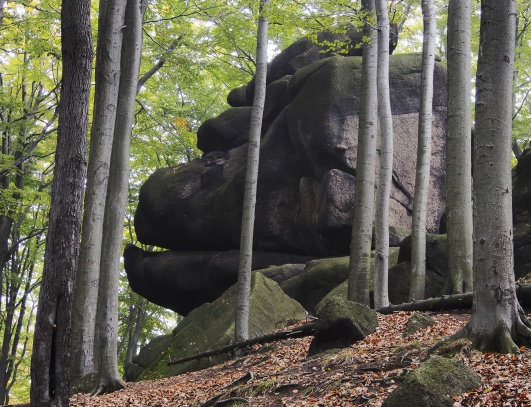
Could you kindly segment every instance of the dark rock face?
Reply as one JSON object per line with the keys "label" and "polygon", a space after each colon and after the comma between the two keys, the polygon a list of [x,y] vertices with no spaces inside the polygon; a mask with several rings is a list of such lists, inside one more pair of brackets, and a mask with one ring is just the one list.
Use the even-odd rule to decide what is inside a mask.
{"label": "dark rock face", "polygon": [[[319,61],[296,72],[286,89],[293,99],[265,130],[262,139],[256,214],[255,248],[261,250],[321,256],[344,254],[348,252],[352,215],[355,177],[361,58],[337,56]],[[153,174],[142,187],[134,223],[140,242],[174,250],[222,250],[238,248],[246,157],[245,128],[239,121],[240,113],[228,113],[206,122],[200,131],[200,143],[205,149],[204,157],[177,168],[162,169]],[[421,59],[419,55],[391,56],[391,83],[395,133],[394,177],[390,214],[390,226],[410,227],[416,156],[419,87]],[[444,206],[445,90],[445,71],[437,64],[434,106],[434,119],[428,229],[437,232]],[[227,120],[231,117],[236,121],[231,125]]]}
{"label": "dark rock face", "polygon": [[519,159],[514,171],[513,180],[513,219],[515,224],[518,223],[531,222],[531,149],[525,150]]}
{"label": "dark rock face", "polygon": [[[239,253],[235,250],[213,252],[201,251],[169,251],[156,253],[144,251],[130,244],[124,251],[125,266],[131,288],[153,303],[175,311],[182,315],[186,315],[192,310],[207,302],[212,302],[236,282],[238,269]],[[311,257],[277,253],[255,251],[253,257],[252,270],[263,269],[271,265],[280,265],[290,263],[305,263]],[[277,280],[282,281],[282,277]]]}
{"label": "dark rock face", "polygon": [[[262,267],[279,263],[272,259],[279,253],[310,257],[347,255],[349,251],[355,187],[361,56],[336,56],[325,58],[316,45],[303,39],[295,43],[271,62],[263,124],[254,241],[254,250],[272,253]],[[245,88],[235,89],[229,96],[232,108],[203,124],[198,133],[198,145],[205,153],[202,158],[180,166],[158,170],[142,185],[135,220],[135,228],[140,242],[174,251],[155,255],[128,249],[124,254],[128,278],[133,289],[150,300],[182,313],[213,299],[235,282],[237,266],[226,272],[207,267],[198,267],[181,259],[193,257],[208,265],[214,252],[237,250],[239,245],[249,121],[249,90],[252,82]],[[419,54],[392,55],[390,63],[391,100],[394,117],[394,166],[390,210],[390,227],[410,228],[415,176],[421,58]],[[430,232],[437,232],[444,208],[446,89],[446,73],[442,65],[436,63],[430,189],[427,225]],[[356,55],[359,49],[352,47],[347,55]]]}

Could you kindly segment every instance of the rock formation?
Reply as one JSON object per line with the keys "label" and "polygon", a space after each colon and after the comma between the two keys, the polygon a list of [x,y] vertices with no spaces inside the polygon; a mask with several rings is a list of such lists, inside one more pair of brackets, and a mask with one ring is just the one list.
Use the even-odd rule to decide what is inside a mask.
{"label": "rock formation", "polygon": [[[310,258],[343,255],[349,250],[355,181],[361,63],[361,56],[329,56],[315,51],[316,46],[303,39],[278,55],[270,64],[261,148],[254,242],[254,247],[262,256],[257,267],[262,268],[270,264],[301,263]],[[135,226],[139,242],[171,250],[162,254],[146,253],[130,246],[124,253],[127,274],[132,288],[151,301],[185,314],[203,302],[212,301],[236,280],[237,268],[232,264],[222,272],[210,266],[212,260],[238,250],[239,242],[250,110],[251,81],[246,88],[238,88],[229,94],[230,108],[218,116],[204,122],[198,132],[198,147],[205,153],[202,157],[184,165],[158,170],[142,186],[135,218]],[[395,147],[390,222],[391,227],[410,227],[414,189],[420,82],[421,56],[417,54],[391,55],[390,66],[391,103],[394,117]],[[446,71],[438,62],[435,69],[433,112],[433,133],[430,190],[427,225],[430,232],[436,232],[444,209],[446,90]]]}

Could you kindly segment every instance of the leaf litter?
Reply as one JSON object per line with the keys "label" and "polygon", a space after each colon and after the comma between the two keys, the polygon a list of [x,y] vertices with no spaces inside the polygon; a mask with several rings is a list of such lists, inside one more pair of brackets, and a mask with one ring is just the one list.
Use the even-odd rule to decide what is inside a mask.
{"label": "leaf litter", "polygon": [[[428,357],[428,351],[438,341],[456,332],[465,325],[470,316],[468,311],[453,311],[449,312],[428,313],[437,323],[404,338],[402,334],[412,312],[400,312],[389,315],[378,315],[379,326],[376,332],[348,348],[308,359],[306,355],[312,337],[283,340],[253,347],[249,355],[202,370],[164,379],[129,383],[125,389],[106,395],[91,397],[84,394],[73,395],[70,405],[74,407],[142,406],[153,407],[171,406],[186,407],[214,407],[243,405],[271,407],[283,406],[288,407],[380,406],[385,398],[392,392],[408,373]],[[470,406],[531,406],[531,350],[522,347],[519,355],[507,355],[492,353],[482,353],[465,347],[454,355],[481,376],[481,388],[461,395],[453,395],[455,407]]]}

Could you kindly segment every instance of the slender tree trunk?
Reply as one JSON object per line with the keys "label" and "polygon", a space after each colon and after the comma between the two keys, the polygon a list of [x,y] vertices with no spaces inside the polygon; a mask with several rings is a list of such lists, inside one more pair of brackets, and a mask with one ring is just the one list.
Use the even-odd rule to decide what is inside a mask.
{"label": "slender tree trunk", "polygon": [[249,137],[245,186],[242,218],[238,280],[238,293],[235,320],[235,341],[239,342],[249,339],[249,307],[251,283],[251,274],[253,239],[255,213],[256,195],[258,176],[260,144],[261,129],[266,90],[268,23],[267,16],[270,0],[260,0],[260,14],[258,19],[256,80],[253,104],[251,115],[251,123]]}
{"label": "slender tree trunk", "polygon": [[435,56],[436,14],[433,0],[422,0],[422,9],[424,25],[424,30],[421,85],[417,157],[415,191],[413,211],[412,234],[411,283],[409,297],[409,301],[424,299],[425,287],[426,261],[426,216],[430,175],[431,143],[433,83]]}
{"label": "slender tree trunk", "polygon": [[375,308],[385,307],[389,305],[388,286],[389,235],[389,204],[392,178],[393,156],[393,127],[389,86],[389,34],[390,28],[386,0],[376,0],[376,7],[378,22],[378,52],[377,73],[378,102],[380,125],[380,156],[379,177],[376,192],[375,250],[376,248],[374,286],[374,298]]}
{"label": "slender tree trunk", "polygon": [[104,223],[104,232],[102,246],[102,254],[98,303],[99,339],[99,384],[92,394],[101,394],[115,391],[125,386],[118,371],[117,344],[118,318],[118,293],[120,262],[123,238],[124,222],[128,194],[130,145],[131,133],[140,63],[142,40],[142,20],[140,4],[140,0],[127,0],[124,35],[121,53],[121,72],[118,105],[112,150]]}
{"label": "slender tree trunk", "polygon": [[91,132],[90,148],[86,187],[78,277],[76,281],[72,330],[72,378],[76,379],[94,371],[94,342],[99,280],[101,251],[103,236],[103,220],[109,173],[109,167],[115,121],[117,98],[120,73],[120,58],[125,7],[125,0],[100,0],[100,8],[96,68],[96,79],[93,120]]}
{"label": "slender tree trunk", "polygon": [[476,121],[474,147],[474,242],[474,282],[473,305],[470,321],[460,335],[468,335],[480,350],[507,353],[518,353],[520,345],[531,346],[531,324],[525,316],[517,300],[514,277],[513,256],[512,199],[511,159],[512,108],[514,44],[516,8],[514,0],[482,0],[481,11],[480,42],[476,80]]}
{"label": "slender tree trunk", "polygon": [[88,113],[92,59],[92,42],[90,20],[90,2],[79,0],[62,0],[61,25],[63,77],[62,82],[57,144],[51,198],[51,206],[43,270],[35,328],[31,369],[31,406],[68,406],[69,402],[70,329],[73,291],[78,259],[81,216],[88,124]]}
{"label": "slender tree trunk", "polygon": [[6,1],[7,0],[0,0],[0,28],[2,25],[4,14],[4,9]]}
{"label": "slender tree trunk", "polygon": [[358,140],[354,209],[349,266],[348,299],[369,306],[369,271],[374,209],[374,195],[376,160],[376,145],[378,112],[377,81],[377,59],[378,45],[376,31],[370,21],[375,21],[375,0],[362,0],[362,9],[366,16],[367,22],[363,28],[364,36],[370,39],[363,47]]}
{"label": "slender tree trunk", "polygon": [[128,341],[125,358],[124,359],[124,366],[127,366],[131,364],[133,359],[136,355],[136,350],[138,346],[138,340],[139,340],[146,314],[141,308],[137,308],[137,313],[136,318],[134,322],[134,329],[132,329]]}
{"label": "slender tree trunk", "polygon": [[473,231],[472,218],[471,182],[472,178],[471,167],[471,117],[470,94],[471,89],[470,72],[470,53],[471,14],[472,0],[450,0],[448,10],[448,99],[447,144],[446,207],[448,230],[448,242],[449,292],[454,294],[471,291],[473,287],[472,268],[472,235]]}
{"label": "slender tree trunk", "polygon": [[7,404],[9,403],[9,390],[13,383],[16,377],[14,374],[17,364],[16,365],[17,358],[22,358],[24,354],[17,356],[25,315],[28,295],[31,291],[34,265],[32,264],[28,275],[23,294],[19,301],[20,305],[16,324],[14,327],[13,338],[9,339],[10,347],[8,351],[7,363],[0,368],[0,373],[3,374],[0,391],[2,393],[0,396],[0,402]]}

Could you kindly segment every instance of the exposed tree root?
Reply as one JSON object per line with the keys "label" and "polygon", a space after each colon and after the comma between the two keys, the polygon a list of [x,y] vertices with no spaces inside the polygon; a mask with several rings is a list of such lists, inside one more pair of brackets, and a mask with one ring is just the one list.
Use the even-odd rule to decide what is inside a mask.
{"label": "exposed tree root", "polygon": [[90,394],[90,396],[102,395],[107,393],[111,393],[125,388],[126,384],[119,378],[114,378],[112,379],[102,379],[98,385]]}
{"label": "exposed tree root", "polygon": [[520,307],[515,322],[514,331],[514,338],[511,333],[511,330],[505,327],[501,327],[497,329],[492,333],[473,333],[469,324],[453,335],[440,341],[431,348],[429,353],[437,353],[442,348],[447,346],[451,343],[459,340],[465,338],[470,340],[474,348],[484,352],[496,352],[508,354],[515,354],[520,352],[520,346],[531,347],[531,322]]}

